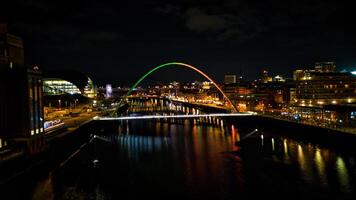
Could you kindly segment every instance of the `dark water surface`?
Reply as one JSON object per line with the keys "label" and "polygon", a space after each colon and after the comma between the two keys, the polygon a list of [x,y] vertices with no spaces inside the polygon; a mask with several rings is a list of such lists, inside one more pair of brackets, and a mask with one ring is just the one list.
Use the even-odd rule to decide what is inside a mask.
{"label": "dark water surface", "polygon": [[[261,128],[252,121],[236,119],[207,118],[198,120],[180,120],[170,121],[140,120],[104,122],[100,121],[94,122],[93,128],[78,131],[88,135],[88,142],[59,166],[49,171],[44,170],[15,183],[7,192],[11,199],[137,199],[147,198],[154,199],[169,199],[173,198],[190,199],[249,199],[254,197],[296,199],[356,199],[356,165],[355,157],[356,153],[354,149],[342,150],[290,138],[279,132],[277,127],[269,127]],[[252,132],[259,128],[251,137],[244,139],[246,135]],[[236,142],[242,140],[241,145],[237,146]]]}

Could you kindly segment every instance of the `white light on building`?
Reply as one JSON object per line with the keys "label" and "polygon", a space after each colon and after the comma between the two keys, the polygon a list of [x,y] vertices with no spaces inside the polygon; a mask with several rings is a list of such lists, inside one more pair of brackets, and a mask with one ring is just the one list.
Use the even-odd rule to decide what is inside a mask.
{"label": "white light on building", "polygon": [[112,85],[111,84],[107,84],[106,87],[106,98],[111,98],[112,96]]}

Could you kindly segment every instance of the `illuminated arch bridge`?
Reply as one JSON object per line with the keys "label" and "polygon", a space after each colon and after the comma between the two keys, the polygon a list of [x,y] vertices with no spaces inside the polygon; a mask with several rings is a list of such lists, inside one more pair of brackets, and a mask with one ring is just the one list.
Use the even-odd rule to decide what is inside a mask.
{"label": "illuminated arch bridge", "polygon": [[177,62],[170,62],[158,66],[152,69],[145,74],[134,84],[123,98],[124,99],[131,94],[134,89],[148,76],[153,73],[162,68],[168,67],[171,66],[179,66],[188,68],[193,70],[201,75],[213,83],[213,84],[222,95],[223,95],[224,99],[226,99],[230,107],[236,112],[237,112],[237,110],[235,106],[223,91],[216,83],[216,82],[205,73],[203,72],[199,69],[191,65],[185,63]]}

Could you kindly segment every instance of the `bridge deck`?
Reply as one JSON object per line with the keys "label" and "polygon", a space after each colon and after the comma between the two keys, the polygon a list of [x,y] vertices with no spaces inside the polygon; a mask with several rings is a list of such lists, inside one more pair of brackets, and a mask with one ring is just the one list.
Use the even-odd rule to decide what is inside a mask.
{"label": "bridge deck", "polygon": [[157,119],[176,118],[190,118],[209,117],[222,117],[241,116],[251,116],[256,115],[258,114],[253,112],[250,112],[246,113],[218,113],[204,114],[184,115],[154,115],[136,116],[132,116],[112,117],[99,117],[97,116],[92,119],[96,120],[128,120],[147,119]]}

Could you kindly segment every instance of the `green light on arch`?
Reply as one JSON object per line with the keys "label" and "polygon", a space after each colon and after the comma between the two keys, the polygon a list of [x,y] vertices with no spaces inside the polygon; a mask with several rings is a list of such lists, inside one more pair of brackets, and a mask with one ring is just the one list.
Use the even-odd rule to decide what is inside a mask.
{"label": "green light on arch", "polygon": [[206,74],[197,68],[191,65],[183,63],[177,62],[170,62],[158,66],[152,69],[141,77],[130,89],[127,93],[126,96],[129,96],[136,87],[148,76],[154,72],[160,69],[168,66],[172,66],[176,65],[186,67],[191,69],[197,72],[206,78],[211,82],[213,83],[213,84],[219,91],[223,96],[230,104],[237,113],[237,109],[236,108],[231,101],[226,95],[220,87]]}

